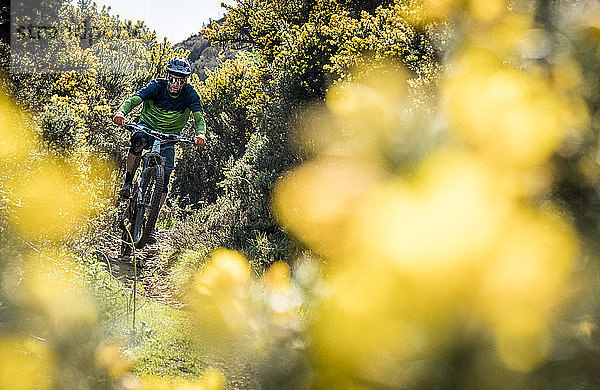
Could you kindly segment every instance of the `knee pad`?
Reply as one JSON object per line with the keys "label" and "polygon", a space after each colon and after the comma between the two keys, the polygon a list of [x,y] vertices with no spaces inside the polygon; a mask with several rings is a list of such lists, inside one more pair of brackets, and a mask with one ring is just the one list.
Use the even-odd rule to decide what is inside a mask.
{"label": "knee pad", "polygon": [[131,145],[129,152],[135,155],[141,155],[142,150],[147,146],[147,138],[145,134],[140,132],[135,132],[130,139]]}
{"label": "knee pad", "polygon": [[141,156],[141,153],[144,147],[144,145],[143,143],[139,144],[135,143],[137,144],[132,144],[130,148],[129,149],[129,153],[130,153],[137,156]]}
{"label": "knee pad", "polygon": [[147,144],[143,141],[145,140],[137,140],[137,142],[132,145],[133,150],[134,148],[135,154],[141,154],[142,151],[146,145]]}

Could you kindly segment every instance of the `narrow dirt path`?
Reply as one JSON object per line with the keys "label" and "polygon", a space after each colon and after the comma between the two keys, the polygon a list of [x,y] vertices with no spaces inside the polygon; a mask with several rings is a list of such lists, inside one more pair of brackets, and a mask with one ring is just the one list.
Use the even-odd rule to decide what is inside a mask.
{"label": "narrow dirt path", "polygon": [[[174,290],[169,272],[168,255],[173,249],[170,230],[159,230],[157,236],[158,242],[137,251],[136,256],[138,260],[139,267],[137,267],[138,280],[143,288],[138,290],[141,295],[153,301],[175,308],[183,308],[187,305],[182,301],[179,291]],[[219,369],[227,377],[227,390],[255,390],[260,389],[260,385],[256,382],[257,373],[254,365],[244,354],[226,353],[226,351],[235,351],[237,347],[233,345],[221,350],[207,344],[202,344],[201,348],[205,361],[210,362],[209,366]],[[119,256],[119,238],[111,235],[110,244],[103,252],[105,259],[110,262],[110,271],[128,290],[133,286],[134,276],[134,265],[131,257],[123,258]]]}
{"label": "narrow dirt path", "polygon": [[[169,271],[169,261],[168,257],[174,249],[171,230],[159,230],[157,236],[158,242],[137,251],[136,256],[138,260],[137,275],[142,288],[138,290],[141,295],[153,301],[179,309],[186,306],[179,291],[174,288]],[[197,347],[203,360],[211,367],[218,369],[227,377],[227,390],[257,390],[261,388],[256,379],[259,375],[257,366],[254,362],[248,359],[248,355],[233,351],[244,351],[245,344],[238,345],[233,344],[223,348],[204,342]],[[106,239],[107,246],[102,250],[102,255],[110,265],[109,269],[113,276],[121,282],[125,288],[131,289],[134,282],[134,265],[131,257],[123,258],[119,256],[120,243],[119,238],[112,233]]]}
{"label": "narrow dirt path", "polygon": [[[162,257],[173,249],[170,238],[172,233],[168,230],[159,230],[157,233],[157,244],[149,245],[140,250],[136,250],[137,270],[138,280],[143,288],[139,293],[154,301],[177,308],[182,308],[186,304],[181,300],[180,292],[175,290],[168,271],[168,266],[167,259]],[[119,255],[119,243],[116,238],[110,246],[108,253],[105,253],[110,264],[110,269],[114,277],[121,281],[126,286],[132,286],[134,278],[134,269],[133,256],[124,258]]]}

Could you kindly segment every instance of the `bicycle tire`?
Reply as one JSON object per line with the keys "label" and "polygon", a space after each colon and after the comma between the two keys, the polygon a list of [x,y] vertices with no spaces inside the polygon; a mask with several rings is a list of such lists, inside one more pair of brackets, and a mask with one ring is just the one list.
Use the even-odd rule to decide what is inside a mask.
{"label": "bicycle tire", "polygon": [[135,247],[139,249],[144,247],[154,228],[158,216],[164,181],[164,168],[160,165],[155,165],[144,170],[142,174],[142,203],[138,204],[133,223],[133,235]]}

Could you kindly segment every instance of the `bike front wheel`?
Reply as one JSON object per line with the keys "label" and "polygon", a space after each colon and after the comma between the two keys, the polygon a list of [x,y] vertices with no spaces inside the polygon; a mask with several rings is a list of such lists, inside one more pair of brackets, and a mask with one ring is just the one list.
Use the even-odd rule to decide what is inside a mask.
{"label": "bike front wheel", "polygon": [[142,182],[140,190],[141,193],[135,194],[138,198],[137,209],[133,225],[133,238],[136,248],[140,249],[146,244],[153,231],[158,216],[164,183],[164,169],[160,164],[146,168],[142,173]]}

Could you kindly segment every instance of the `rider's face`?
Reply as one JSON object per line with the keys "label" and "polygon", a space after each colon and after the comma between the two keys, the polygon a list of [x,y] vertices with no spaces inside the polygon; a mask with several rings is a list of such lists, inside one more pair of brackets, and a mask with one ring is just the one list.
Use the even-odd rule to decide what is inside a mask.
{"label": "rider's face", "polygon": [[179,93],[180,90],[185,83],[186,81],[186,77],[177,76],[170,74],[168,76],[168,88],[170,93],[175,94]]}

